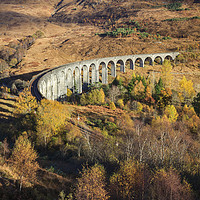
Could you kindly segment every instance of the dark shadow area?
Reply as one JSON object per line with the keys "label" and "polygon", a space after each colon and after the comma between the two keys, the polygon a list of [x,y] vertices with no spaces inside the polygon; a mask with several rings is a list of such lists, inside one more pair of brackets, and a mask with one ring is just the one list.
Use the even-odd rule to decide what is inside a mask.
{"label": "dark shadow area", "polygon": [[14,108],[12,107],[15,107],[11,104],[3,102],[0,102],[0,104],[2,104],[6,106]]}
{"label": "dark shadow area", "polygon": [[31,22],[29,21],[37,23],[42,21],[46,21],[48,19],[46,18],[40,18],[28,15],[27,15],[20,13],[12,11],[1,11],[0,14],[0,30],[3,27],[7,26],[8,30],[11,27],[16,27],[20,25],[27,25]]}
{"label": "dark shadow area", "polygon": [[43,69],[45,70],[36,71],[32,72],[19,75],[16,75],[0,79],[0,85],[5,84],[9,86],[9,84],[12,84],[12,82],[18,79],[26,81],[30,81],[32,78],[34,76],[48,69]]}
{"label": "dark shadow area", "polygon": [[7,200],[25,199],[28,200],[40,200],[38,199],[45,200],[52,200],[57,199],[59,194],[61,190],[65,191],[65,194],[68,194],[70,192],[70,188],[72,184],[72,182],[70,179],[64,178],[48,171],[43,169],[39,169],[37,175],[37,180],[36,184],[32,187],[22,187],[22,191],[20,193],[19,186],[19,181],[16,181],[10,178],[2,177],[0,180],[0,185],[1,183],[0,190],[0,199]]}

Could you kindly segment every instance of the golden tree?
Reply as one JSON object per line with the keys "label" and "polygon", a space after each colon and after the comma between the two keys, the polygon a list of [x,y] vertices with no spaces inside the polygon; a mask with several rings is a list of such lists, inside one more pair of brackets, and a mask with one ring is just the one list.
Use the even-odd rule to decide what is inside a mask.
{"label": "golden tree", "polygon": [[175,109],[174,105],[167,105],[165,108],[164,114],[167,116],[170,122],[176,122],[177,119],[179,115],[177,112],[176,107]]}
{"label": "golden tree", "polygon": [[28,88],[25,88],[19,95],[19,96],[16,100],[14,113],[17,114],[25,114],[30,113],[35,111],[38,106],[37,102],[35,97],[33,96],[32,95]]}
{"label": "golden tree", "polygon": [[38,139],[42,139],[43,137],[45,146],[45,148],[51,136],[55,135],[62,129],[66,122],[66,120],[69,116],[69,114],[68,110],[66,106],[56,101],[51,101],[44,99],[43,99],[40,104],[37,110],[37,131]]}
{"label": "golden tree", "polygon": [[20,180],[20,191],[21,191],[23,183],[23,182],[27,180],[32,181],[36,178],[36,172],[39,166],[36,160],[37,158],[38,157],[36,152],[32,146],[30,141],[28,139],[26,132],[25,132],[16,140],[12,154],[11,159],[12,164],[15,171],[19,176]]}
{"label": "golden tree", "polygon": [[103,167],[99,165],[95,164],[93,167],[89,168],[83,168],[83,172],[81,174],[81,178],[78,179],[78,185],[76,191],[76,199],[81,200],[95,200],[93,199],[105,200],[109,198],[105,189],[105,171]]}
{"label": "golden tree", "polygon": [[111,191],[114,192],[113,197],[116,199],[141,199],[142,196],[144,191],[144,169],[143,165],[138,163],[133,160],[129,160],[121,164],[120,169],[119,171],[110,178],[111,187]]}
{"label": "golden tree", "polygon": [[171,88],[171,84],[172,82],[173,76],[171,72],[172,72],[172,67],[170,61],[165,59],[165,60],[162,66],[161,72],[161,76],[164,86],[167,87]]}
{"label": "golden tree", "polygon": [[183,78],[179,83],[179,98],[182,103],[185,102],[183,103],[187,103],[193,100],[193,98],[195,95],[195,91],[193,87],[193,82],[191,80],[187,81],[187,80],[184,75]]}

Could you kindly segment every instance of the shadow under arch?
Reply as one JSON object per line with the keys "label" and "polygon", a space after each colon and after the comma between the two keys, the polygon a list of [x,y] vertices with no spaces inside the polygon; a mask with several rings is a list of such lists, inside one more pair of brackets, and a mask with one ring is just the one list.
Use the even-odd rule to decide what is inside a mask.
{"label": "shadow under arch", "polygon": [[144,60],[144,64],[150,65],[153,66],[153,59],[150,57],[146,57]]}
{"label": "shadow under arch", "polygon": [[120,60],[117,61],[116,66],[116,71],[125,72],[125,66],[124,61],[120,59]]}
{"label": "shadow under arch", "polygon": [[156,56],[154,59],[154,64],[157,64],[162,65],[163,61],[164,61],[162,57],[160,56]]}
{"label": "shadow under arch", "polygon": [[135,61],[135,66],[140,67],[144,67],[144,62],[142,58],[138,57],[137,57]]}
{"label": "shadow under arch", "polygon": [[66,85],[67,89],[69,89],[73,91],[73,78],[72,69],[70,68],[68,68],[66,74]]}
{"label": "shadow under arch", "polygon": [[127,70],[128,69],[134,70],[134,64],[132,59],[130,58],[126,60],[125,65],[125,69],[127,66]]}
{"label": "shadow under arch", "polygon": [[[173,60],[172,56],[168,55],[164,57],[164,60],[166,60],[173,61]],[[165,61],[163,61],[163,62],[164,62]]]}
{"label": "shadow under arch", "polygon": [[85,90],[88,88],[89,82],[89,74],[88,67],[85,65],[83,65],[81,72],[82,80],[81,78],[82,83],[82,87],[84,91]]}
{"label": "shadow under arch", "polygon": [[115,64],[112,60],[110,61],[109,61],[107,66],[108,74],[109,75],[114,76],[112,77],[116,77],[116,68]]}
{"label": "shadow under arch", "polygon": [[82,93],[82,88],[81,73],[79,67],[76,66],[74,72],[73,71],[74,83],[74,88],[73,89],[74,93]]}
{"label": "shadow under arch", "polygon": [[107,84],[108,82],[108,72],[105,62],[101,62],[99,65],[99,82],[102,82],[102,84]]}
{"label": "shadow under arch", "polygon": [[96,83],[97,82],[97,78],[96,75],[97,77],[96,70],[96,66],[93,62],[91,65],[90,63],[89,70],[89,83],[92,84]]}

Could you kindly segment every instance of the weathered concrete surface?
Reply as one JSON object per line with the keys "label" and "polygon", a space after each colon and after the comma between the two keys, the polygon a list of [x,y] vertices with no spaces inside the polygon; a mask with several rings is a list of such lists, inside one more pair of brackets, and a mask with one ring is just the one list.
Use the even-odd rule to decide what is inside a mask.
{"label": "weathered concrete surface", "polygon": [[160,53],[150,54],[132,55],[112,57],[101,58],[83,61],[71,63],[54,68],[45,73],[38,81],[38,89],[43,97],[52,100],[58,100],[63,98],[67,93],[67,88],[71,89],[73,92],[82,93],[82,89],[87,87],[90,84],[99,82],[101,76],[101,81],[104,85],[108,83],[108,65],[112,66],[111,67],[111,75],[116,77],[116,67],[120,65],[120,71],[125,72],[125,66],[128,61],[130,69],[134,70],[134,68],[136,61],[140,61],[140,67],[144,67],[144,63],[147,59],[152,66],[158,56],[161,60],[161,64],[168,56],[173,60],[180,54],[177,52],[172,52],[170,53]]}

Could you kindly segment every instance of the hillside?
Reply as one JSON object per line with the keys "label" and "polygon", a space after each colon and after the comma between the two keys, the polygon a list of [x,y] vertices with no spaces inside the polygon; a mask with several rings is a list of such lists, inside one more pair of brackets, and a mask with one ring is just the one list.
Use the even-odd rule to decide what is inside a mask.
{"label": "hillside", "polygon": [[[54,67],[63,64],[76,61],[108,56],[162,52],[184,50],[191,46],[195,46],[194,49],[199,43],[200,19],[192,19],[192,17],[199,16],[199,4],[183,4],[180,11],[172,11],[163,6],[169,3],[163,3],[159,1],[154,2],[130,1],[74,1],[64,0],[62,1],[23,1],[19,4],[12,3],[6,4],[5,1],[1,1],[0,14],[0,21],[1,31],[0,41],[1,45],[6,45],[11,41],[30,35],[39,30],[44,33],[44,37],[37,40],[27,52],[26,56],[19,65],[17,69],[10,70],[14,73],[19,74],[28,73]],[[152,35],[152,37],[143,38],[137,33],[129,37],[121,37],[113,38],[96,35],[95,34],[113,30],[118,27],[129,26],[129,20],[134,20],[140,24],[142,30]],[[163,21],[174,18],[187,18],[190,20],[178,21]],[[162,37],[171,37],[171,39],[161,40],[154,39],[158,33]]]}
{"label": "hillside", "polygon": [[[200,141],[200,33],[200,3],[196,3],[192,0],[179,1],[141,0],[0,0],[0,199],[6,200],[25,199],[47,200],[82,199],[148,199],[185,199],[196,200],[200,198]],[[108,77],[109,85],[97,84],[81,95],[67,92],[66,102],[61,102],[44,100],[40,102],[36,101],[27,90],[21,91],[28,85],[28,81],[35,75],[44,70],[72,62],[97,58],[133,54],[159,53],[179,51],[181,55],[173,62],[161,65],[158,59],[151,67],[146,61],[143,68],[136,66],[134,72],[126,67],[125,73],[120,72],[117,68],[117,77]],[[27,175],[21,192],[19,188],[21,179],[20,170],[26,165],[24,160],[18,169],[12,155],[19,137],[28,138],[37,155],[35,161],[39,166],[34,180]],[[25,151],[19,158],[27,156]],[[90,193],[95,196],[89,197]]]}

